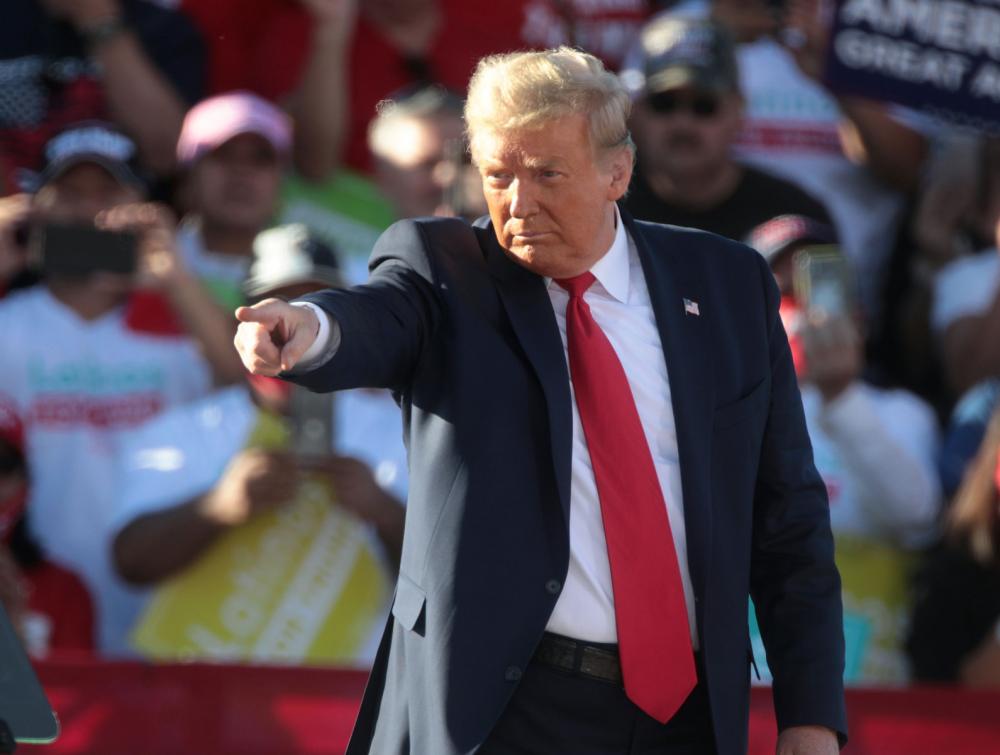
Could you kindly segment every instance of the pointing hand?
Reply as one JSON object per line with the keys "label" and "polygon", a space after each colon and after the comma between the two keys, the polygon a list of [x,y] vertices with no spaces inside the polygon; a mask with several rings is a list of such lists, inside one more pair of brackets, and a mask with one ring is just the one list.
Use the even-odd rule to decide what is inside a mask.
{"label": "pointing hand", "polygon": [[278,299],[266,299],[250,307],[241,307],[236,310],[236,318],[240,321],[234,341],[244,365],[251,373],[272,377],[295,366],[314,341],[319,331],[319,320],[313,311],[306,307],[294,306]]}

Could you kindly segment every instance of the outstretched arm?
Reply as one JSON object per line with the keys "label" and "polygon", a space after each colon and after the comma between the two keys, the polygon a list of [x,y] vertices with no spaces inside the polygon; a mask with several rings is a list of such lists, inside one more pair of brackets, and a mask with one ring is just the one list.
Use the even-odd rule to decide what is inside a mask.
{"label": "outstretched arm", "polygon": [[[370,283],[352,288],[322,291],[290,304],[271,299],[251,307],[240,308],[236,313],[240,323],[235,342],[245,365],[252,373],[285,378],[318,392],[360,387],[404,389],[440,318],[440,294],[419,222],[401,220],[383,233],[372,252]],[[320,337],[321,327],[329,328],[330,341],[317,349],[319,358],[302,363],[303,356]]]}

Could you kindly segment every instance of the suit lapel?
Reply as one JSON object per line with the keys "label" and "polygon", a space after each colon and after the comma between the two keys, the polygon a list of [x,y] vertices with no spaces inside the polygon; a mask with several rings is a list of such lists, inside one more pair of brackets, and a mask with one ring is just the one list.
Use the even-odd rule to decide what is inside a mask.
{"label": "suit lapel", "polygon": [[[621,214],[636,247],[643,269],[667,365],[676,430],[682,487],[689,569],[695,594],[699,599],[705,594],[711,541],[710,482],[708,478],[712,403],[710,318],[713,304],[708,298],[700,265],[693,264],[684,257],[698,252],[672,244],[659,244],[653,249],[651,234],[633,221],[623,210]],[[686,311],[685,299],[696,305],[698,314]]]}
{"label": "suit lapel", "polygon": [[540,382],[546,399],[554,467],[561,506],[567,524],[569,520],[570,486],[573,424],[568,372],[562,342],[551,303],[542,278],[512,261],[498,244],[491,226],[476,229],[486,248],[488,268],[497,285],[499,295],[515,334]]}
{"label": "suit lapel", "polygon": [[[670,245],[651,248],[648,232],[639,227],[623,209],[621,215],[636,246],[643,269],[667,364],[676,429],[684,503],[688,564],[696,597],[705,595],[711,539],[709,448],[712,401],[709,322],[712,315],[700,266],[687,262],[683,255],[697,252]],[[498,244],[490,226],[476,228],[486,250],[487,264],[512,328],[538,378],[546,398],[554,466],[562,509],[568,523],[572,456],[572,411],[568,371],[556,320],[542,278],[512,261]],[[699,315],[685,312],[685,299],[699,304]]]}

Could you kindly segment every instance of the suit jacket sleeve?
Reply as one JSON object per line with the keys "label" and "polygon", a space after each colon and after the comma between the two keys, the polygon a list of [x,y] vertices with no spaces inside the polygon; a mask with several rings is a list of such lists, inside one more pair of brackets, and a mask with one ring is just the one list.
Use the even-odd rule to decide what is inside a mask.
{"label": "suit jacket sleeve", "polygon": [[397,222],[384,232],[374,247],[369,265],[371,275],[367,284],[348,289],[326,290],[301,298],[319,306],[339,324],[341,336],[339,347],[331,359],[311,371],[283,375],[286,379],[319,392],[359,387],[376,387],[404,391],[421,356],[439,324],[440,312],[436,276],[426,250],[426,241],[419,223],[408,220]]}
{"label": "suit jacket sleeve", "polygon": [[822,725],[837,731],[842,743],[846,741],[846,716],[843,685],[844,649],[840,579],[835,564],[826,488],[815,467],[787,338],[778,313],[779,293],[763,258],[757,258],[765,290],[772,381],[769,413],[762,446],[754,504],[751,591],[773,678],[773,694],[779,730],[798,725]]}

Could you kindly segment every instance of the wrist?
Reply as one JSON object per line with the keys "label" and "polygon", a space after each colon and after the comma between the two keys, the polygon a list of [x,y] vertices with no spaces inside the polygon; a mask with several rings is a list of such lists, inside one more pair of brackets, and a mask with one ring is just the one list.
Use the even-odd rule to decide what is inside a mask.
{"label": "wrist", "polygon": [[209,527],[221,531],[242,524],[247,518],[241,507],[233,505],[226,497],[223,491],[213,490],[198,500],[197,511],[201,518]]}

